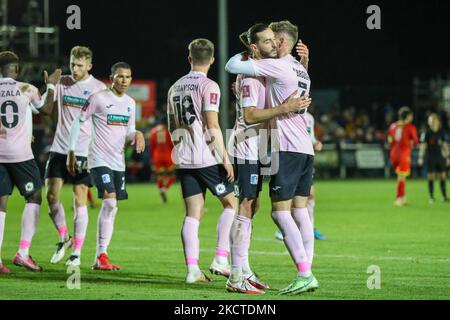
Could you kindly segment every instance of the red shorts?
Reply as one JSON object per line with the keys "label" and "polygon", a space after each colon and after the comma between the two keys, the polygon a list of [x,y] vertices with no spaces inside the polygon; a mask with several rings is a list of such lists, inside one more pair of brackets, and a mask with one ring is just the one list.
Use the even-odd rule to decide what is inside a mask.
{"label": "red shorts", "polygon": [[401,175],[408,176],[410,175],[410,171],[411,167],[410,162],[410,158],[402,157],[400,158],[392,158],[390,159],[392,164],[394,168],[396,173]]}
{"label": "red shorts", "polygon": [[154,159],[152,159],[152,166],[154,171],[158,171],[158,172],[174,170],[175,168],[174,164],[172,160],[171,156],[167,157],[158,157]]}

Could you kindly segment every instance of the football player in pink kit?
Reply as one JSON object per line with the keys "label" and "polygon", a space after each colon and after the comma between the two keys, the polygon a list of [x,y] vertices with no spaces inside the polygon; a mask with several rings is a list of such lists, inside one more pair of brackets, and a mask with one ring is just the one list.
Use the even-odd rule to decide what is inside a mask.
{"label": "football player in pink kit", "polygon": [[83,124],[91,120],[95,133],[93,137],[88,158],[88,168],[91,173],[98,191],[99,198],[103,199],[98,219],[97,238],[97,247],[95,261],[92,269],[108,271],[121,269],[120,267],[110,263],[107,251],[113,232],[115,218],[118,210],[117,201],[127,199],[128,195],[126,191],[124,148],[127,141],[132,141],[132,145],[136,146],[136,153],[143,153],[145,146],[143,133],[135,129],[135,101],[126,92],[131,83],[131,68],[126,62],[119,62],[111,67],[111,75],[112,85],[110,89],[103,90],[90,96],[79,115],[73,122],[70,134],[69,152],[67,158],[67,169],[73,177],[82,170],[76,158],[76,151],[80,142],[79,138]]}
{"label": "football player in pink kit", "polygon": [[[279,169],[271,176],[270,187],[270,192],[272,204],[272,218],[283,233],[285,244],[297,268],[297,276],[289,286],[281,290],[278,294],[298,294],[318,288],[318,282],[311,271],[314,249],[314,237],[313,228],[307,209],[307,201],[310,194],[312,179],[314,152],[303,111],[277,117],[271,121],[271,129],[277,133],[277,140],[272,142],[272,167]],[[274,107],[285,101],[294,90],[298,90],[298,96],[308,95],[310,88],[310,79],[305,65],[298,61],[290,54],[298,40],[298,28],[287,21],[271,23],[270,28],[274,31],[278,46],[278,53],[279,59],[269,59],[241,61],[242,57],[238,54],[230,59],[226,66],[227,71],[237,74],[241,73],[251,76],[264,76],[267,82],[268,96],[268,107]]]}
{"label": "football player in pink kit", "polygon": [[199,269],[199,245],[198,232],[200,220],[204,212],[204,200],[207,187],[219,199],[224,209],[219,219],[217,230],[217,242],[215,258],[210,266],[210,272],[228,277],[230,272],[228,260],[230,231],[235,215],[237,204],[232,183],[234,179],[233,169],[227,154],[218,120],[220,96],[220,90],[217,83],[208,78],[207,74],[214,61],[214,46],[212,42],[206,39],[195,39],[189,45],[189,62],[191,66],[191,71],[176,82],[170,89],[168,93],[168,115],[169,129],[174,146],[173,153],[173,159],[177,169],[177,174],[180,181],[186,210],[186,215],[182,229],[182,238],[187,268],[186,283],[203,282],[212,281]]}
{"label": "football player in pink kit", "polygon": [[[249,294],[257,294],[264,293],[263,289],[268,289],[268,285],[262,282],[251,270],[248,259],[248,251],[250,243],[252,224],[252,220],[259,206],[259,194],[262,186],[261,161],[267,154],[267,134],[268,126],[267,121],[275,117],[292,112],[297,112],[309,104],[309,97],[296,98],[292,97],[297,91],[284,103],[273,108],[265,108],[266,93],[265,78],[246,77],[239,74],[236,81],[236,121],[228,146],[229,153],[233,158],[239,201],[239,212],[236,216],[231,229],[231,260],[232,264],[231,275],[227,282],[227,291]],[[253,26],[246,32],[240,36],[241,41],[247,46],[253,59],[272,58],[277,57],[277,48],[273,32],[266,24],[259,23]]]}
{"label": "football player in pink kit", "polygon": [[[79,114],[87,99],[94,93],[107,88],[102,82],[94,78],[89,72],[92,68],[92,52],[88,47],[77,46],[71,49],[70,60],[71,75],[63,76],[57,86],[54,98],[58,113],[58,120],[54,139],[46,166],[45,174],[49,214],[58,232],[60,238],[55,251],[51,259],[51,263],[58,263],[64,258],[65,250],[73,245],[73,252],[67,261],[65,265],[80,265],[80,256],[86,233],[88,222],[87,197],[88,191],[91,184],[91,178],[87,170],[87,158],[89,145],[91,138],[92,125],[90,121],[83,122],[75,151],[79,165],[82,170],[72,177],[68,172],[65,164],[68,151],[70,130],[73,121]],[[74,239],[69,235],[64,208],[60,200],[60,192],[65,182],[73,183],[74,207]]]}
{"label": "football player in pink kit", "polygon": [[18,76],[19,70],[19,59],[17,55],[9,51],[0,52],[0,176],[0,274],[11,272],[1,261],[1,249],[4,231],[8,197],[12,194],[14,184],[19,190],[26,202],[22,217],[22,231],[19,249],[13,260],[14,264],[32,271],[42,271],[42,267],[35,263],[29,254],[30,245],[39,223],[41,199],[41,189],[42,183],[39,170],[33,156],[31,145],[31,123],[27,117],[31,107],[38,109],[45,114],[50,114],[55,86],[61,76],[61,70],[57,69],[49,78],[46,73],[47,91],[42,99],[37,88],[27,83],[23,83],[15,80]]}

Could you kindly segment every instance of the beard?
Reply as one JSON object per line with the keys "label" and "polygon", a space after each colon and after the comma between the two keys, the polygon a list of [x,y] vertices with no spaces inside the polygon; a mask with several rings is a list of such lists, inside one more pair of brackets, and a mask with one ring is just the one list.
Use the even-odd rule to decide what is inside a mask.
{"label": "beard", "polygon": [[277,58],[278,56],[277,50],[273,50],[267,51],[260,50],[260,54],[262,58]]}

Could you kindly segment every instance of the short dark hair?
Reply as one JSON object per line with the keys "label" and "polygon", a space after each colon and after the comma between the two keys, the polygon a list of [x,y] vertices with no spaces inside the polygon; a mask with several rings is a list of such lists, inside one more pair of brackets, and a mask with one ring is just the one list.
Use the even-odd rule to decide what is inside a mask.
{"label": "short dark hair", "polygon": [[412,110],[408,107],[406,106],[402,106],[398,111],[398,118],[403,121],[407,119],[406,118],[410,115],[413,114]]}
{"label": "short dark hair", "polygon": [[210,60],[214,55],[214,45],[211,41],[207,39],[200,38],[192,41],[188,46],[189,54],[194,64],[198,64],[203,65],[208,64]]}
{"label": "short dark hair", "polygon": [[18,55],[11,51],[3,51],[1,52],[0,53],[0,67],[3,67],[11,63],[19,63],[19,59]]}
{"label": "short dark hair", "polygon": [[259,39],[258,35],[257,34],[269,28],[269,26],[265,23],[257,23],[252,26],[252,28],[251,26],[247,32],[247,40],[248,44],[255,44]]}
{"label": "short dark hair", "polygon": [[119,68],[130,69],[131,71],[131,67],[128,63],[124,62],[116,62],[111,68],[111,75],[114,76],[114,75]]}
{"label": "short dark hair", "polygon": [[269,26],[275,33],[282,33],[286,35],[290,38],[292,42],[292,47],[293,45],[294,47],[298,40],[298,27],[287,20],[283,20],[283,21],[276,22],[272,22]]}

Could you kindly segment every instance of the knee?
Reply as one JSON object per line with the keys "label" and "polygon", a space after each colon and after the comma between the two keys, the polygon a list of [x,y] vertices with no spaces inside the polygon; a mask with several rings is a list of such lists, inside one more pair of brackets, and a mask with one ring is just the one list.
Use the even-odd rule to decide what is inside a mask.
{"label": "knee", "polygon": [[46,195],[47,203],[48,201],[49,206],[52,206],[57,204],[59,200],[57,195],[56,193],[49,190]]}
{"label": "knee", "polygon": [[27,198],[27,203],[32,203],[36,204],[41,205],[42,201],[41,191],[39,190]]}
{"label": "knee", "polygon": [[117,204],[117,200],[115,199],[104,199],[102,202],[103,206],[106,211],[111,212],[116,208]]}
{"label": "knee", "polygon": [[234,195],[235,194],[231,194],[222,199],[222,203],[224,208],[227,209],[231,209],[236,210],[237,208],[237,200]]}

